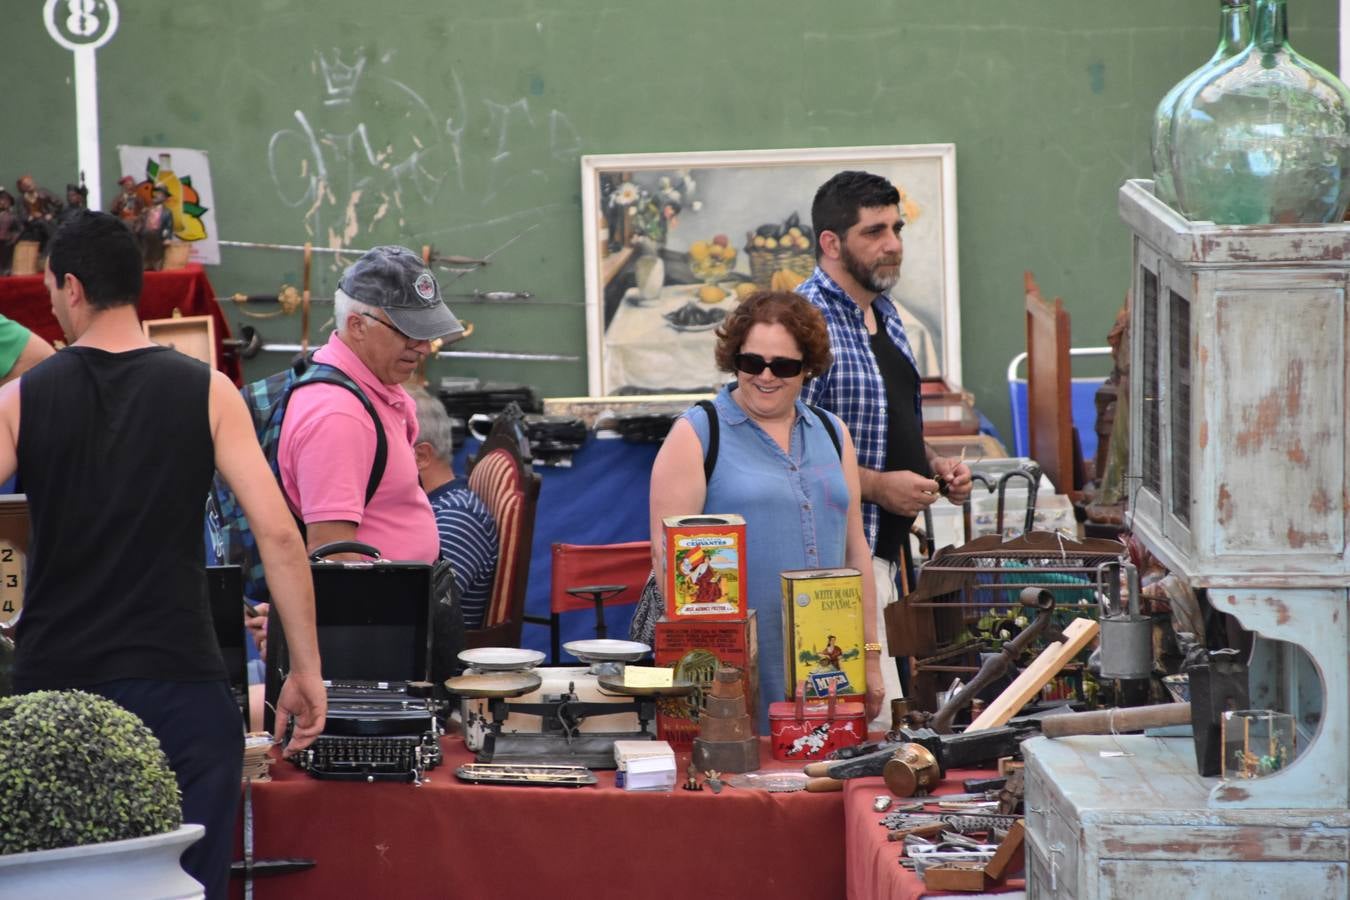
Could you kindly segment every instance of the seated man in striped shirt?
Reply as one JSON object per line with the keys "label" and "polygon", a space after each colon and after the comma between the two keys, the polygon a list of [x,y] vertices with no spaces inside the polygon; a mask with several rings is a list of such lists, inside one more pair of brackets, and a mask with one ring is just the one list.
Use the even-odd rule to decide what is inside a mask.
{"label": "seated man in striped shirt", "polygon": [[493,584],[498,556],[498,530],[491,512],[463,478],[456,478],[452,465],[453,447],[450,419],[441,402],[422,388],[410,388],[409,393],[415,399],[419,429],[414,450],[422,488],[426,491],[437,523],[442,558],[450,560],[460,596],[466,629],[481,628]]}

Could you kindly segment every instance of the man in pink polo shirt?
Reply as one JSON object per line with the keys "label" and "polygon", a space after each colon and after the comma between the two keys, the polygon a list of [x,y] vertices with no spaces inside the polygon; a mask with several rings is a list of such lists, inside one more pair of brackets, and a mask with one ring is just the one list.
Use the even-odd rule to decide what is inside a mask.
{"label": "man in pink polo shirt", "polygon": [[465,329],[442,301],[436,279],[415,252],[399,246],[382,246],[367,252],[343,273],[334,302],[336,330],[313,359],[340,369],[359,385],[376,410],[386,437],[388,449],[384,473],[368,505],[364,498],[377,448],[373,420],[356,396],[339,385],[311,384],[291,395],[282,426],[278,454],[282,486],[290,507],[304,522],[308,550],[333,541],[355,540],[377,547],[386,559],[434,563],[439,555],[438,527],[427,497],[420,487],[413,445],[418,430],[415,403],[401,385],[410,378],[436,338],[457,339]]}

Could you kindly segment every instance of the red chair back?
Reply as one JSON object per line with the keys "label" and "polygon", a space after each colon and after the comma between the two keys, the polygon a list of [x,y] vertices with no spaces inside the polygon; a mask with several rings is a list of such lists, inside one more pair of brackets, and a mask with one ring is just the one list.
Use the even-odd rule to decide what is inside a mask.
{"label": "red chair back", "polygon": [[575,597],[567,593],[568,588],[599,584],[627,585],[624,591],[603,601],[607,607],[637,603],[651,570],[650,540],[601,545],[587,545],[556,543],[552,545],[551,593],[550,600],[552,613],[560,613],[595,609],[589,599]]}

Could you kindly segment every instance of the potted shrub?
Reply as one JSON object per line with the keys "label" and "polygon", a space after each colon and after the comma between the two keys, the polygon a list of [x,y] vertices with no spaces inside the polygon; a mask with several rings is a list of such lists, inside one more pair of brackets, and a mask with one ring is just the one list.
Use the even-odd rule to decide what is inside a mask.
{"label": "potted shrub", "polygon": [[177,783],[155,736],[136,716],[104,698],[80,691],[45,691],[0,699],[0,895],[54,898],[173,898],[202,897],[201,886],[178,865],[181,853],[204,833],[201,825],[183,825]]}

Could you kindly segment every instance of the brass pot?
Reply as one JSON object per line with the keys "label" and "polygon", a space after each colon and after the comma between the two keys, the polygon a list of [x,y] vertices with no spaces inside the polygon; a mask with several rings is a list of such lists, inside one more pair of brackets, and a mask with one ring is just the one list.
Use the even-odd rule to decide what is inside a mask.
{"label": "brass pot", "polygon": [[940,781],[940,768],[935,758],[928,749],[918,743],[905,743],[896,750],[891,759],[886,761],[883,771],[883,776],[887,786],[893,794],[899,797],[912,797],[921,791],[925,793]]}

